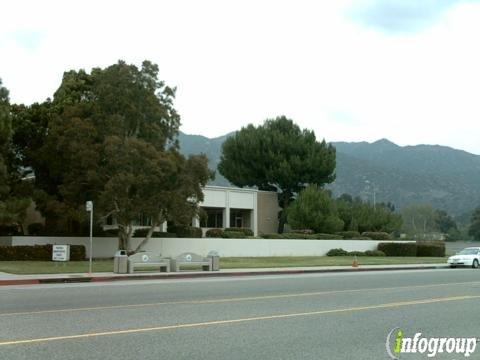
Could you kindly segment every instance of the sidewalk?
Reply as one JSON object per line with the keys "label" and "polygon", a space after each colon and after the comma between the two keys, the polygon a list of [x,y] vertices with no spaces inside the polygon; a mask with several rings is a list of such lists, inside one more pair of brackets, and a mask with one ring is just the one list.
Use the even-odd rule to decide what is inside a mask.
{"label": "sidewalk", "polygon": [[67,274],[48,274],[20,275],[4,273],[0,272],[0,286],[11,285],[25,285],[42,284],[65,283],[104,282],[133,280],[172,279],[222,277],[245,276],[298,274],[321,273],[357,272],[378,271],[413,270],[445,269],[448,266],[444,264],[416,264],[394,265],[367,265],[356,268],[345,266],[300,267],[266,268],[228,269],[213,272],[203,271],[185,271],[165,273],[155,272],[137,272],[133,274],[116,274],[112,272],[107,272],[87,274],[83,273]]}

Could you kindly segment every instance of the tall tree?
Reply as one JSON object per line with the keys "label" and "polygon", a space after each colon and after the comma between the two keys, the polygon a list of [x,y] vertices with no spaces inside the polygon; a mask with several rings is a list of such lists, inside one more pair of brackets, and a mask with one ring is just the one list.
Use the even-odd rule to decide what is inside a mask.
{"label": "tall tree", "polygon": [[21,176],[16,172],[17,168],[14,165],[15,154],[12,149],[12,144],[11,140],[12,136],[11,113],[9,98],[9,91],[3,86],[0,78],[0,225],[12,225],[19,226],[25,218],[25,211],[31,201],[23,195],[21,190],[23,189]]}
{"label": "tall tree", "polygon": [[[95,213],[100,220],[108,215],[114,215],[119,225],[119,247],[129,250],[133,223],[141,215],[154,216],[155,204],[162,202],[161,195],[171,189],[180,187],[180,180],[185,178],[186,167],[182,165],[187,160],[178,154],[176,137],[180,123],[180,118],[173,105],[175,90],[158,80],[158,66],[147,61],[143,62],[141,68],[120,61],[106,68],[95,68],[89,73],[82,70],[65,72],[61,83],[52,100],[38,106],[25,109],[18,108],[17,116],[24,132],[33,139],[42,138],[33,154],[23,146],[26,161],[30,160],[35,174],[38,190],[36,198],[39,208],[49,221],[57,221],[52,225],[70,232],[79,227],[86,216],[84,206],[85,200],[93,200],[97,204]],[[26,124],[37,124],[38,132],[28,133]],[[205,183],[202,178],[197,178],[201,185]],[[185,207],[191,206],[184,200]]]}
{"label": "tall tree", "polygon": [[480,241],[480,207],[476,208],[471,217],[471,222],[468,230],[468,234],[473,237],[476,241]]}
{"label": "tall tree", "polygon": [[408,206],[402,209],[403,225],[403,230],[408,234],[414,235],[430,233],[433,232],[438,231],[437,225],[435,221],[435,209],[431,205],[425,204],[416,204]]}
{"label": "tall tree", "polygon": [[339,217],[335,202],[331,197],[329,193],[315,185],[310,185],[299,193],[298,197],[292,202],[286,210],[288,224],[295,229],[309,229],[319,233],[334,233],[343,229],[344,223]]}
{"label": "tall tree", "polygon": [[454,230],[457,230],[457,225],[455,221],[446,211],[437,209],[436,211],[435,209],[435,219],[434,219],[437,229],[441,232],[445,234],[446,234]]}
{"label": "tall tree", "polygon": [[377,231],[391,233],[400,229],[402,225],[402,219],[400,214],[395,213],[393,204],[389,203],[381,203],[374,206],[368,202],[364,202],[361,198],[353,198],[346,193],[338,198],[336,202],[340,217],[343,221],[345,225],[344,230],[349,230],[363,232],[368,231],[379,232]]}
{"label": "tall tree", "polygon": [[225,141],[222,147],[222,154],[218,168],[221,174],[234,184],[241,187],[246,186],[256,187],[261,190],[276,191],[278,195],[279,205],[283,210],[279,213],[279,232],[283,232],[286,217],[284,211],[296,195],[309,184],[323,185],[335,180],[335,148],[324,141],[317,142],[314,132],[306,129],[302,130],[291,120],[282,115],[274,119],[266,120],[263,125],[255,126],[250,124]]}

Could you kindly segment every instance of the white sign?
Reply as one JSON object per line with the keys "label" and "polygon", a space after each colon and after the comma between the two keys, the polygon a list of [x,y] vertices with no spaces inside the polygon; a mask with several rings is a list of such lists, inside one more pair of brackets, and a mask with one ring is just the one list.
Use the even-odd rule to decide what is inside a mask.
{"label": "white sign", "polygon": [[87,201],[86,204],[86,211],[90,211],[89,212],[93,211],[93,202],[91,201]]}
{"label": "white sign", "polygon": [[55,261],[69,261],[70,259],[70,245],[53,245],[52,252],[52,260]]}

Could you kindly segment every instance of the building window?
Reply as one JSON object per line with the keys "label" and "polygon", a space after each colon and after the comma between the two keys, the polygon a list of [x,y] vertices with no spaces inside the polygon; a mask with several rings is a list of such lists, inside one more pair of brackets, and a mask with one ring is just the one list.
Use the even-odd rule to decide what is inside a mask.
{"label": "building window", "polygon": [[201,227],[214,228],[222,228],[223,226],[223,209],[205,208],[204,209],[206,216],[206,217],[201,220]]}

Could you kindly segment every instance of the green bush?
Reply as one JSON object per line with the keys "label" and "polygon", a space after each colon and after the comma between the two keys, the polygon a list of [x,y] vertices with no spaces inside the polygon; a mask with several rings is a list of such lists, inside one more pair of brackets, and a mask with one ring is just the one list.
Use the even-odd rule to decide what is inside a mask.
{"label": "green bush", "polygon": [[17,225],[0,225],[0,236],[13,236],[22,235],[22,233],[21,228]]}
{"label": "green bush", "polygon": [[340,248],[336,248],[328,251],[326,255],[329,256],[346,256],[350,254],[345,250]]}
{"label": "green bush", "polygon": [[285,233],[281,234],[283,239],[314,239],[313,234],[301,233],[291,232],[287,232],[289,233]]}
{"label": "green bush", "polygon": [[213,228],[208,230],[207,229],[205,236],[208,238],[220,238],[222,237],[224,232],[222,229],[218,228]]}
{"label": "green bush", "polygon": [[201,228],[194,227],[190,226],[172,225],[171,224],[168,228],[168,232],[170,233],[174,233],[180,238],[201,238],[203,234]]}
{"label": "green bush", "polygon": [[366,253],[362,251],[351,251],[347,253],[349,254],[347,255],[352,256],[366,256]]}
{"label": "green bush", "polygon": [[377,240],[390,240],[391,238],[389,234],[385,232],[363,232],[361,235],[365,237],[372,238],[370,239]]}
{"label": "green bush", "polygon": [[[154,231],[151,237],[154,238],[173,238],[177,237],[177,234],[173,233],[165,232]],[[136,229],[134,232],[133,237],[137,237],[144,238],[146,237],[149,230],[148,228],[144,228],[142,229]]]}
{"label": "green bush", "polygon": [[342,236],[333,234],[329,234],[317,233],[315,234],[313,234],[313,239],[322,240],[342,240],[343,238]]}
{"label": "green bush", "polygon": [[[44,261],[50,261],[52,258],[52,244],[46,245],[22,246],[0,246],[0,261],[19,261],[23,260]],[[81,245],[70,245],[70,261],[78,261],[85,260],[86,255],[86,251],[85,246]]]}
{"label": "green bush", "polygon": [[365,252],[365,256],[386,256],[386,255],[383,251],[375,250],[368,250],[366,251]]}
{"label": "green bush", "polygon": [[29,224],[27,228],[28,230],[28,234],[30,235],[41,236],[45,234],[45,228],[44,224],[40,223],[31,223],[33,224]]}
{"label": "green bush", "polygon": [[336,232],[335,234],[340,236],[344,239],[351,239],[355,238],[355,239],[361,236],[359,232],[357,231],[339,231],[341,232]]}
{"label": "green bush", "polygon": [[296,230],[292,230],[291,233],[304,234],[314,234],[314,231],[310,229],[294,229]]}
{"label": "green bush", "polygon": [[231,228],[227,228],[223,231],[227,231],[232,232],[230,231],[237,232],[241,232],[246,236],[254,236],[254,234],[252,230],[248,228],[244,228],[232,227]]}
{"label": "green bush", "polygon": [[332,249],[325,255],[330,256],[385,256],[385,253],[381,251],[375,250],[368,250],[364,252],[360,251],[353,251],[349,252],[343,249],[339,248],[340,249]]}
{"label": "green bush", "polygon": [[224,231],[222,238],[241,238],[239,239],[245,238],[245,236],[244,232],[236,231]]}
{"label": "green bush", "polygon": [[269,234],[261,234],[260,237],[266,239],[283,239],[286,238],[282,235],[284,234],[273,233]]}
{"label": "green bush", "polygon": [[383,252],[388,256],[404,256],[415,257],[417,254],[417,245],[414,243],[379,243],[377,249]]}
{"label": "green bush", "polygon": [[422,257],[445,257],[445,243],[442,241],[417,241],[416,246],[417,244],[417,256]]}
{"label": "green bush", "polygon": [[[104,231],[104,236],[107,237],[118,237],[118,229],[109,229]],[[133,236],[135,237],[135,231]]]}

